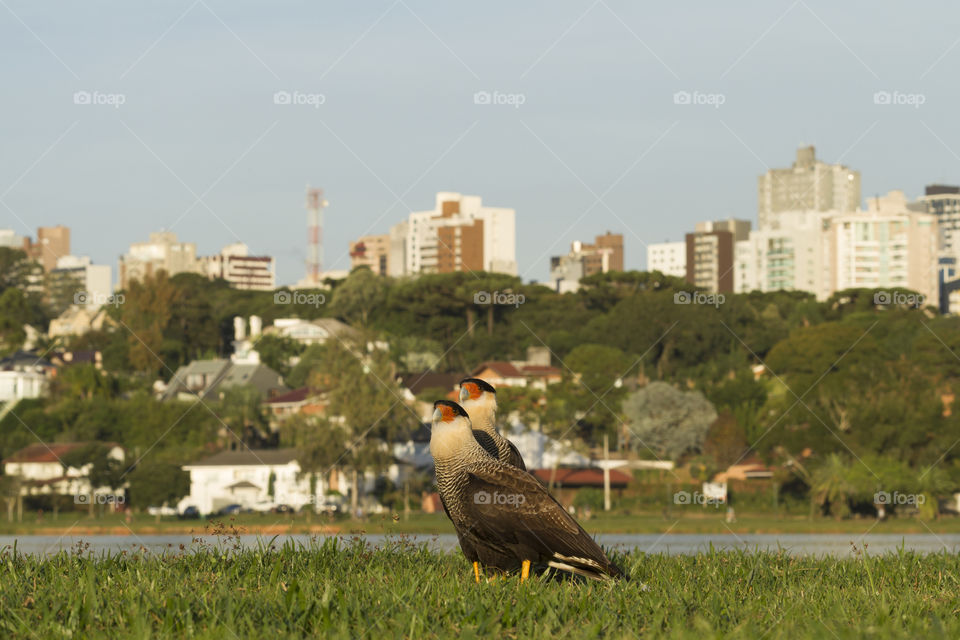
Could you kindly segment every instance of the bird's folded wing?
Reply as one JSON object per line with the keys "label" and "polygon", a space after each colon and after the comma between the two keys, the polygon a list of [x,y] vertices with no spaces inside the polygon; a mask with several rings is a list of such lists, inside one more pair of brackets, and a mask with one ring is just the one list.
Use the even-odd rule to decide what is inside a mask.
{"label": "bird's folded wing", "polygon": [[502,464],[495,466],[472,464],[465,468],[468,479],[466,490],[467,506],[480,522],[479,526],[495,534],[503,535],[518,530],[526,530],[538,536],[540,530],[574,536],[583,531],[578,524],[532,475],[517,468]]}

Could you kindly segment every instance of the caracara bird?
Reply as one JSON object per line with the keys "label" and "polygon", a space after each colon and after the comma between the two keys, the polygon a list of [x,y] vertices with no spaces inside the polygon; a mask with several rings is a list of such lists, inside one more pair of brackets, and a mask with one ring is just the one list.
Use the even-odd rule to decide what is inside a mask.
{"label": "caracara bird", "polygon": [[460,382],[460,392],[459,396],[461,405],[467,412],[474,427],[473,435],[482,447],[494,457],[502,462],[516,467],[522,470],[526,470],[523,459],[516,446],[498,432],[496,428],[496,415],[497,405],[495,388],[484,380],[477,378],[466,378]]}
{"label": "caracara bird", "polygon": [[490,455],[476,440],[467,412],[455,402],[440,399],[434,405],[430,450],[435,462],[438,490],[446,513],[454,525],[464,554],[473,565],[475,581],[480,582],[480,564],[505,571],[521,568],[521,582],[528,579],[531,563],[542,564],[597,580],[623,577],[622,571],[610,561],[599,546],[533,476]]}

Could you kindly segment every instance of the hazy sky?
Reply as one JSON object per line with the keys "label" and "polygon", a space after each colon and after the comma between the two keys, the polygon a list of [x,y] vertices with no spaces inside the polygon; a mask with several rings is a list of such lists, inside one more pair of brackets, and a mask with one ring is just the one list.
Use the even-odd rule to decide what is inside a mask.
{"label": "hazy sky", "polygon": [[[621,1],[440,3],[423,1],[262,3],[220,1],[42,3],[0,0],[2,154],[0,158],[0,225],[32,236],[39,225],[67,224],[73,229],[73,252],[113,266],[131,242],[146,240],[150,231],[169,228],[207,254],[240,239],[255,252],[276,255],[279,283],[293,283],[305,273],[305,184],[326,189],[325,268],[348,268],[347,242],[364,233],[383,232],[410,211],[431,208],[436,190],[479,194],[488,205],[516,208],[518,260],[523,279],[546,280],[549,256],[605,230],[624,232],[627,268],[643,267],[646,243],[680,238],[697,220],[735,216],[756,220],[756,177],[770,167],[789,166],[800,143],[815,144],[820,158],[862,171],[864,197],[899,187],[915,198],[927,182],[960,182],[960,53],[957,3],[850,2],[642,3]],[[274,104],[277,91],[293,93],[306,104]],[[508,104],[475,104],[477,92],[489,92]],[[678,90],[709,104],[675,104]],[[903,104],[876,104],[874,95],[883,90]],[[105,104],[75,104],[78,90]]]}

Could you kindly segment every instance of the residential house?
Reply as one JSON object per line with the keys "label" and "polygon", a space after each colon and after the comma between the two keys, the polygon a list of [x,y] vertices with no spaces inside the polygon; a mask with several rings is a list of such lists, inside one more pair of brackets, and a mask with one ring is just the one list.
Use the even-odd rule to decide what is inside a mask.
{"label": "residential house", "polygon": [[[21,495],[72,495],[78,503],[83,504],[102,496],[113,496],[115,492],[109,487],[92,487],[87,477],[92,467],[92,462],[79,467],[65,466],[62,460],[72,452],[95,443],[85,442],[71,443],[39,443],[27,446],[3,460],[4,476],[18,476],[21,480]],[[108,456],[122,463],[125,458],[125,450],[118,443],[102,443],[109,447]]]}
{"label": "residential house", "polygon": [[266,365],[258,362],[236,362],[224,359],[196,360],[178,369],[162,393],[162,399],[192,400],[197,398],[205,400],[222,398],[224,392],[231,387],[249,385],[257,389],[264,398],[268,398],[291,391],[283,382],[282,376]]}
{"label": "residential house", "polygon": [[320,318],[312,320],[308,320],[297,318],[277,318],[272,326],[265,328],[262,332],[266,335],[274,335],[282,337],[289,337],[306,346],[324,343],[331,338],[336,338],[341,340],[354,339],[358,336],[358,332],[346,324],[333,318]]}
{"label": "residential house", "polygon": [[318,474],[312,484],[310,474],[303,473],[297,458],[303,453],[295,448],[278,449],[249,449],[221,452],[202,460],[182,466],[190,474],[191,492],[178,503],[180,513],[189,506],[196,507],[201,514],[211,514],[228,505],[237,504],[244,508],[251,508],[264,503],[290,506],[295,509],[312,506],[319,511],[324,504],[328,490],[339,491],[343,496],[350,492],[350,481],[346,475],[334,470],[324,475]]}
{"label": "residential house", "polygon": [[18,351],[0,360],[0,402],[15,402],[27,398],[37,398],[47,394],[50,380],[57,375],[57,366],[43,357],[31,352]]}
{"label": "residential house", "polygon": [[83,335],[90,331],[98,331],[114,323],[108,316],[105,308],[93,308],[89,306],[73,305],[63,311],[58,317],[51,320],[49,325],[48,334],[51,338]]}
{"label": "residential house", "polygon": [[305,386],[297,389],[268,398],[264,404],[273,420],[281,421],[294,414],[301,414],[311,416],[324,414],[328,404],[326,393]]}

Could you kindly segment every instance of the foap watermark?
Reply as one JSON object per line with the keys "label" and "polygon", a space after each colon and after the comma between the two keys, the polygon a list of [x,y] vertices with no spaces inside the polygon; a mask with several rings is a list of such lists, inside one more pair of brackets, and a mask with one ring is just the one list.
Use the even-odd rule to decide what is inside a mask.
{"label": "foap watermark", "polygon": [[918,108],[926,102],[926,98],[925,94],[919,93],[906,93],[896,90],[892,91],[878,91],[873,94],[873,101],[875,105],[908,106]]}
{"label": "foap watermark", "polygon": [[709,93],[701,92],[696,90],[692,92],[683,91],[678,91],[673,94],[673,104],[682,105],[709,106],[718,108],[726,102],[726,98],[724,94],[720,93]]}
{"label": "foap watermark", "polygon": [[325,94],[317,93],[306,93],[298,91],[288,91],[282,90],[273,93],[273,102],[277,105],[302,105],[311,106],[317,109],[326,102]]}
{"label": "foap watermark", "polygon": [[288,305],[290,304],[319,306],[325,304],[325,295],[321,293],[306,293],[298,291],[283,291],[276,291],[274,295],[274,303]]}
{"label": "foap watermark", "polygon": [[526,499],[525,495],[521,494],[505,493],[496,492],[491,493],[483,490],[474,493],[474,503],[480,505],[486,505],[490,504],[501,505],[521,505],[525,503]]}
{"label": "foap watermark", "polygon": [[924,304],[926,299],[924,295],[917,293],[908,293],[900,291],[877,291],[874,295],[874,304],[886,306],[907,306],[919,308]]}
{"label": "foap watermark", "polygon": [[522,93],[507,93],[494,90],[493,92],[485,91],[475,92],[473,98],[474,104],[481,105],[499,105],[512,106],[517,109],[526,102],[526,96]]}
{"label": "foap watermark", "polygon": [[874,494],[874,503],[881,505],[890,505],[895,506],[902,505],[919,506],[925,504],[926,498],[925,494],[906,494],[895,491],[891,493],[886,491],[879,491]]}
{"label": "foap watermark", "polygon": [[117,307],[121,305],[125,302],[125,298],[124,294],[107,294],[100,292],[91,292],[82,290],[74,293],[73,301],[75,305],[87,306],[92,305],[98,306],[111,305]]}
{"label": "foap watermark", "polygon": [[106,93],[98,91],[90,91],[83,90],[73,93],[73,104],[80,105],[110,106],[117,108],[125,104],[126,100],[125,94],[119,93]]}
{"label": "foap watermark", "polygon": [[496,291],[492,292],[482,291],[477,291],[474,296],[474,304],[481,305],[492,305],[513,306],[518,307],[525,302],[525,296],[522,294],[517,294],[510,292],[504,292]]}
{"label": "foap watermark", "polygon": [[74,503],[80,505],[91,505],[89,504],[103,505],[107,504],[114,505],[121,505],[125,503],[125,495],[101,494],[93,494],[74,494]]}
{"label": "foap watermark", "polygon": [[679,291],[674,294],[674,304],[691,305],[689,304],[708,305],[718,307],[726,302],[724,294],[718,293],[691,292]]}
{"label": "foap watermark", "polygon": [[724,501],[716,497],[708,496],[698,491],[692,493],[687,491],[681,490],[673,494],[673,502],[677,505],[700,505],[705,506],[712,505],[718,508]]}

